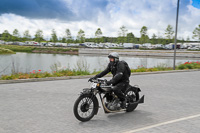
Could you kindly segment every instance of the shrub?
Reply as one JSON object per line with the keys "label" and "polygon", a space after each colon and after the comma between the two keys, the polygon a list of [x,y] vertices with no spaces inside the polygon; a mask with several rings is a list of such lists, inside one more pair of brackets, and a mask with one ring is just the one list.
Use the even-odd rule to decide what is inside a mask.
{"label": "shrub", "polygon": [[182,64],[178,66],[178,69],[182,70],[188,68],[183,64]]}
{"label": "shrub", "polygon": [[182,70],[183,69],[200,69],[200,62],[196,61],[198,62],[185,62],[184,64],[180,64],[177,68]]}
{"label": "shrub", "polygon": [[148,68],[147,70],[148,72],[159,71],[157,68]]}

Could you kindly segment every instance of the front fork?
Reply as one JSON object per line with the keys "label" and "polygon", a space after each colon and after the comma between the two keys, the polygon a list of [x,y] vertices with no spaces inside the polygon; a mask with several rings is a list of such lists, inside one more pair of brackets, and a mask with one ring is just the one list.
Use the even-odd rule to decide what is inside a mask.
{"label": "front fork", "polygon": [[95,115],[98,113],[99,105],[98,98],[97,100],[96,94],[99,92],[92,92],[91,89],[84,89],[82,93],[81,91],[81,95],[90,95],[90,98],[85,101],[90,105],[92,102],[92,98],[94,101]]}

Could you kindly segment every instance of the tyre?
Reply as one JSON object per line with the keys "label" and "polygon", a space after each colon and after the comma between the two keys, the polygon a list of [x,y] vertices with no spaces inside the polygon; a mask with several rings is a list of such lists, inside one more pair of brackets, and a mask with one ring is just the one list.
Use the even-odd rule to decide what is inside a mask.
{"label": "tyre", "polygon": [[129,112],[134,111],[138,105],[138,104],[135,103],[139,100],[139,97],[140,99],[139,92],[134,89],[136,88],[132,88],[132,87],[128,89],[125,93],[125,95],[127,99],[127,106],[126,111]]}
{"label": "tyre", "polygon": [[73,110],[74,112],[75,117],[79,120],[83,122],[90,121],[88,120],[92,119],[95,114],[97,114],[98,110],[98,105],[99,107],[98,102],[96,96],[94,96],[90,94],[84,94],[80,96],[75,102]]}

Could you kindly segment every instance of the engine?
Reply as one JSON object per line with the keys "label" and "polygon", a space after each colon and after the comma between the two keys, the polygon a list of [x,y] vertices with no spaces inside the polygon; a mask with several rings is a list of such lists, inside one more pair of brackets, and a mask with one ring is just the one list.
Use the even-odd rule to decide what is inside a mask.
{"label": "engine", "polygon": [[107,103],[107,108],[112,111],[119,110],[120,108],[120,103],[121,103],[119,99],[115,99],[112,101]]}

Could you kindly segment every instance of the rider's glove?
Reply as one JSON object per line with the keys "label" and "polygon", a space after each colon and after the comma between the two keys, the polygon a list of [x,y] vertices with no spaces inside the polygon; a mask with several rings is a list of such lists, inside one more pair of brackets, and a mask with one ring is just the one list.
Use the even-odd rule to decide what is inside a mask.
{"label": "rider's glove", "polygon": [[92,82],[92,80],[96,79],[96,76],[91,78],[87,81],[89,82]]}
{"label": "rider's glove", "polygon": [[110,81],[106,81],[107,86],[108,85],[111,85],[113,83]]}

